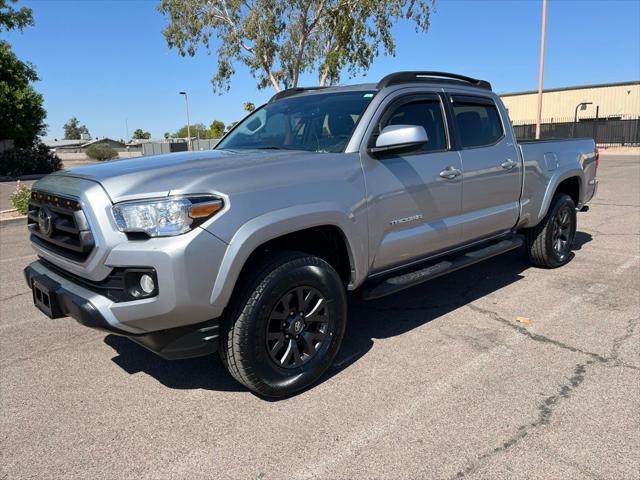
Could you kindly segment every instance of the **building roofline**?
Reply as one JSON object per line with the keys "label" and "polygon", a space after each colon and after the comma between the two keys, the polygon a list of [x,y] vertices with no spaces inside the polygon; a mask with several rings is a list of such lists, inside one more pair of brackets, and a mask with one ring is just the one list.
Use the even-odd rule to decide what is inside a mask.
{"label": "building roofline", "polygon": [[[618,86],[625,86],[638,85],[640,84],[640,80],[634,80],[636,81],[614,82],[610,83],[592,84],[581,85],[565,87],[547,89],[543,89],[543,93],[547,93],[554,92],[576,90],[583,89],[598,88],[602,88]],[[532,90],[530,91],[524,91],[503,93],[497,94],[501,97],[516,96],[520,95],[537,94],[537,90]]]}

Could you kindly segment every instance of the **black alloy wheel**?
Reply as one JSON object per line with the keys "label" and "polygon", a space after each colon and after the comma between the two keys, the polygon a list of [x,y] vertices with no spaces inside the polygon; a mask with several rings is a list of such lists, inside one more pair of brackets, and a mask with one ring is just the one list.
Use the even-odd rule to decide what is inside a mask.
{"label": "black alloy wheel", "polygon": [[345,330],[347,313],[347,303],[345,285],[335,269],[323,259],[300,252],[290,251],[274,251],[256,261],[236,286],[236,294],[230,303],[222,323],[219,353],[224,365],[235,379],[257,394],[272,397],[285,397],[306,388],[318,380],[331,365],[340,347]]}
{"label": "black alloy wheel", "polygon": [[326,310],[326,300],[318,290],[309,286],[300,286],[291,290],[279,299],[271,313],[267,325],[266,343],[270,358],[278,366],[284,368],[294,368],[302,366],[312,359],[324,344],[330,332],[330,320]]}
{"label": "black alloy wheel", "polygon": [[568,205],[565,204],[557,211],[553,218],[552,239],[553,248],[559,259],[561,262],[569,254],[571,245],[573,240],[574,229],[572,233],[572,224],[571,211]]}
{"label": "black alloy wheel", "polygon": [[577,228],[576,207],[572,198],[568,194],[557,193],[553,198],[547,214],[536,226],[524,230],[527,251],[529,259],[534,266],[545,268],[557,268],[570,261],[573,255],[571,250]]}

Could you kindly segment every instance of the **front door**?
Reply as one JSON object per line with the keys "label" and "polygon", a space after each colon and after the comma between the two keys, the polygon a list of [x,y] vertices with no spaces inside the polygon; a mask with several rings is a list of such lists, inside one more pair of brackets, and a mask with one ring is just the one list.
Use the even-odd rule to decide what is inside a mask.
{"label": "front door", "polygon": [[462,202],[462,242],[466,243],[506,232],[515,226],[518,218],[522,171],[516,146],[503,124],[499,111],[493,100],[489,97],[462,95],[451,95],[451,101],[453,118],[464,170]]}
{"label": "front door", "polygon": [[373,273],[403,264],[451,247],[460,242],[461,230],[458,217],[461,211],[462,185],[462,166],[459,152],[451,150],[441,97],[434,94],[415,94],[390,100],[375,122],[369,135],[368,147],[374,145],[378,133],[387,125],[419,125],[425,129],[429,140],[421,148],[407,152],[373,156],[364,148],[362,154],[367,190],[367,199],[369,215],[369,248]]}

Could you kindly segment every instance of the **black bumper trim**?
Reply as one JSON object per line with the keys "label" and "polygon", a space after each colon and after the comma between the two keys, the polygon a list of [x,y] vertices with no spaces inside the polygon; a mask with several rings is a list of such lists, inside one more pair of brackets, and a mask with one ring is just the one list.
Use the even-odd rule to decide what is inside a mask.
{"label": "black bumper trim", "polygon": [[219,333],[219,320],[215,319],[201,323],[183,326],[141,334],[134,334],[116,328],[109,324],[93,304],[87,299],[73,293],[63,287],[53,279],[44,274],[40,274],[32,266],[27,266],[24,270],[25,279],[29,288],[33,289],[34,280],[46,286],[55,296],[52,306],[51,318],[72,317],[82,325],[126,337],[164,358],[169,360],[189,358],[207,355],[213,353],[217,350]]}

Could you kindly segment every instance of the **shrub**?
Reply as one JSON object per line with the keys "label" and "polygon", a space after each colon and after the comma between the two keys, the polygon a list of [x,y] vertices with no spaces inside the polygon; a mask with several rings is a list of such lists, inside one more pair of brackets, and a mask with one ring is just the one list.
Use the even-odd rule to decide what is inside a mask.
{"label": "shrub", "polygon": [[118,153],[114,149],[108,145],[103,143],[97,143],[89,146],[86,150],[86,155],[91,158],[100,161],[109,160],[117,157]]}
{"label": "shrub", "polygon": [[31,188],[25,185],[21,185],[19,181],[18,183],[15,192],[10,195],[10,201],[13,207],[17,209],[20,214],[26,215],[28,211],[28,206],[31,195]]}
{"label": "shrub", "polygon": [[15,148],[0,153],[0,175],[3,176],[17,177],[22,175],[37,174],[48,174],[60,169],[62,166],[61,160],[55,154],[51,152],[47,146],[39,142],[28,148]]}

